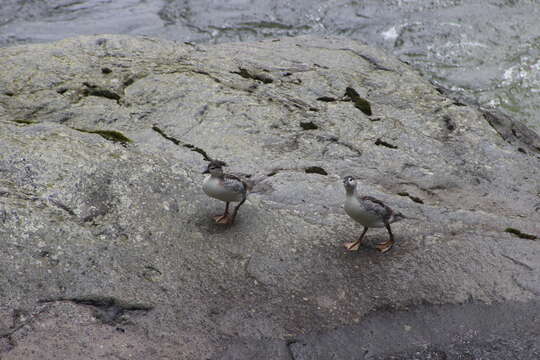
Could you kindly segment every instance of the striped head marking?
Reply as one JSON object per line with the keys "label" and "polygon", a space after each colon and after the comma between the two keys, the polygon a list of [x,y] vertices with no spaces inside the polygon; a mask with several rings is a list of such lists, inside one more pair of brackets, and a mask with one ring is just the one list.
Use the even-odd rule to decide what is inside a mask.
{"label": "striped head marking", "polygon": [[204,174],[220,175],[223,174],[223,166],[226,166],[226,163],[222,161],[218,160],[214,160],[210,161],[206,169],[203,173]]}

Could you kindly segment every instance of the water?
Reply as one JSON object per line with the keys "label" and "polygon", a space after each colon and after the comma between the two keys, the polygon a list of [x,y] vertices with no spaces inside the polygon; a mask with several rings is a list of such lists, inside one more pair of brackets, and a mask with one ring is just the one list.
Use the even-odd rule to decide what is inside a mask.
{"label": "water", "polygon": [[293,1],[243,0],[58,0],[54,1],[30,0],[0,0],[0,47],[23,43],[46,42],[80,34],[114,33],[155,36],[172,40],[215,43],[307,34],[340,35],[383,47],[414,66],[428,78],[455,92],[474,97],[480,104],[500,109],[527,124],[540,134],[540,20],[540,0],[358,0],[354,1],[336,0],[316,1],[302,0]]}

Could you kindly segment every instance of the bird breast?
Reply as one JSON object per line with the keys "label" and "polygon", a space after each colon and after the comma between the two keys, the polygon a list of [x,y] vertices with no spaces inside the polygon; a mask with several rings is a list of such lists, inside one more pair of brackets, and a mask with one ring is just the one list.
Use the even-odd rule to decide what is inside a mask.
{"label": "bird breast", "polygon": [[384,223],[379,215],[370,211],[363,206],[362,202],[357,199],[356,196],[347,196],[347,199],[345,203],[345,210],[348,215],[353,219],[361,224],[366,227],[383,227]]}
{"label": "bird breast", "polygon": [[234,191],[234,190],[226,188],[223,180],[210,175],[205,178],[203,185],[203,191],[209,196],[225,202],[237,202],[241,200],[242,194]]}

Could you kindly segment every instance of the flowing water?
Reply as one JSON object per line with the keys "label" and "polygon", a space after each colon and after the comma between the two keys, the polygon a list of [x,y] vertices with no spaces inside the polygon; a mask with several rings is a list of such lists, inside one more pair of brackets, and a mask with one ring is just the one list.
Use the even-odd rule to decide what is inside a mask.
{"label": "flowing water", "polygon": [[540,134],[540,19],[540,0],[323,0],[319,1],[297,0],[60,0],[53,1],[33,0],[0,0],[0,47],[24,43],[46,42],[82,34],[115,33],[152,36],[181,41],[219,43],[304,34],[341,35],[383,47],[414,66],[431,80],[456,93],[473,97],[482,105],[497,108],[524,122]]}

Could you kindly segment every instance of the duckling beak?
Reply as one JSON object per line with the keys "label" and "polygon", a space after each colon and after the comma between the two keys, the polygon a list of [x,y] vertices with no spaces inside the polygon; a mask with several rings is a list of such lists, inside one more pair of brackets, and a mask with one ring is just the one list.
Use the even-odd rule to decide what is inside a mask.
{"label": "duckling beak", "polygon": [[209,168],[205,169],[202,173],[203,174],[209,174],[210,173],[208,169]]}

